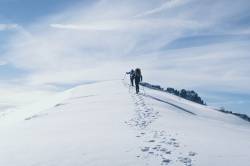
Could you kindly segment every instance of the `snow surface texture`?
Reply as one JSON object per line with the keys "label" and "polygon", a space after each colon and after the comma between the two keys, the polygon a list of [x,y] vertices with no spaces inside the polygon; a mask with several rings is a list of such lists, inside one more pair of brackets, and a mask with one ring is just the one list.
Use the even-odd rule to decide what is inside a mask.
{"label": "snow surface texture", "polygon": [[126,82],[116,81],[107,81],[77,87],[58,94],[46,100],[30,105],[26,107],[11,109],[0,114],[0,166],[105,166],[153,166],[162,165],[185,166],[225,166],[248,166],[250,162],[250,153],[247,152],[250,148],[250,127],[249,123],[235,116],[219,112],[212,109],[163,92],[153,90],[142,87],[141,93],[136,95],[133,87],[130,87]]}

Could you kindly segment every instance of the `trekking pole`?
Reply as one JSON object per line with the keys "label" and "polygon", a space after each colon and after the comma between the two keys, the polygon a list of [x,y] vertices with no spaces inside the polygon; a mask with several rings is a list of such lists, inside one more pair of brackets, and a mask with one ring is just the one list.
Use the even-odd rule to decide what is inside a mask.
{"label": "trekking pole", "polygon": [[122,80],[124,80],[126,76],[126,72],[125,74]]}

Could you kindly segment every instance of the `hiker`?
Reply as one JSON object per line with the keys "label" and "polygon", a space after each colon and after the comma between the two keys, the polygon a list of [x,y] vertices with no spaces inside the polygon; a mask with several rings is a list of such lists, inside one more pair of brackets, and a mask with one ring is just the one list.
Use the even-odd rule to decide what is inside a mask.
{"label": "hiker", "polygon": [[135,74],[135,79],[136,93],[137,95],[139,92],[139,84],[142,80],[141,70],[138,68],[136,70],[135,68],[135,72],[134,76]]}
{"label": "hiker", "polygon": [[130,72],[127,72],[125,73],[130,75],[130,78],[131,86],[134,86],[134,84],[135,72],[132,68]]}

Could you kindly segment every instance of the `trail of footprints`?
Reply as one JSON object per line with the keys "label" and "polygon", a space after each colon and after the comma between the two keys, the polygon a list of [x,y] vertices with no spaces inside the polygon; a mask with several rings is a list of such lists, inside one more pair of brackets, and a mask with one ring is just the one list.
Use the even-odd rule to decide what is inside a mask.
{"label": "trail of footprints", "polygon": [[149,160],[156,157],[159,161],[159,165],[171,165],[172,162],[178,165],[189,166],[193,166],[192,160],[197,154],[191,151],[186,154],[183,153],[180,147],[182,146],[175,137],[169,134],[164,131],[151,131],[146,129],[149,125],[160,117],[159,112],[155,111],[153,108],[148,106],[145,102],[143,96],[134,94],[130,92],[133,100],[135,103],[135,113],[134,117],[125,123],[131,127],[138,129],[139,133],[135,136],[139,139],[141,139],[143,146],[139,146],[138,155],[135,157],[145,160]]}
{"label": "trail of footprints", "polygon": [[[196,154],[197,153],[191,151],[187,154],[182,154],[181,147],[180,149],[181,146],[177,139],[172,136],[172,135],[168,134],[164,131],[141,131],[136,137],[140,138],[143,142],[143,146],[139,147],[140,152],[138,152],[137,158],[147,159],[153,157],[158,158],[160,165],[167,165],[173,163],[173,162],[178,163],[178,162],[185,166],[192,166],[192,159]],[[175,157],[178,156],[180,157]]]}
{"label": "trail of footprints", "polygon": [[144,100],[142,96],[136,96],[135,94],[131,96],[135,102],[135,116],[133,118],[126,122],[129,126],[134,127],[138,129],[144,129],[149,125],[155,120],[159,118],[159,112],[153,111],[155,110],[151,108],[146,105]]}

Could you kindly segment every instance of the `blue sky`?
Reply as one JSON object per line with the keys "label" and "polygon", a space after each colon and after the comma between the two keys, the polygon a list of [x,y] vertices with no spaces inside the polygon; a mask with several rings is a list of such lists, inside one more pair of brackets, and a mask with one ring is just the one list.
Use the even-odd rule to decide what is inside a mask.
{"label": "blue sky", "polygon": [[85,1],[79,0],[42,0],[38,1],[30,0],[1,0],[0,3],[0,19],[6,22],[14,23],[27,24],[31,23],[39,19],[40,18],[60,11],[66,9],[71,6],[76,5],[79,3],[89,3],[92,1],[88,0],[83,0]]}
{"label": "blue sky", "polygon": [[14,92],[9,94],[22,93],[29,94],[35,91],[44,92],[49,94],[64,85],[74,85],[85,82],[120,78],[127,69],[140,66],[143,70],[145,81],[177,88],[193,89],[202,94],[210,105],[223,106],[236,112],[242,112],[250,114],[250,89],[249,85],[250,79],[249,55],[250,49],[250,2],[246,0],[235,1],[231,0],[157,0],[153,1],[149,0],[140,1],[132,0],[121,1],[111,0],[45,0],[41,1],[25,0],[0,0],[0,91]]}

